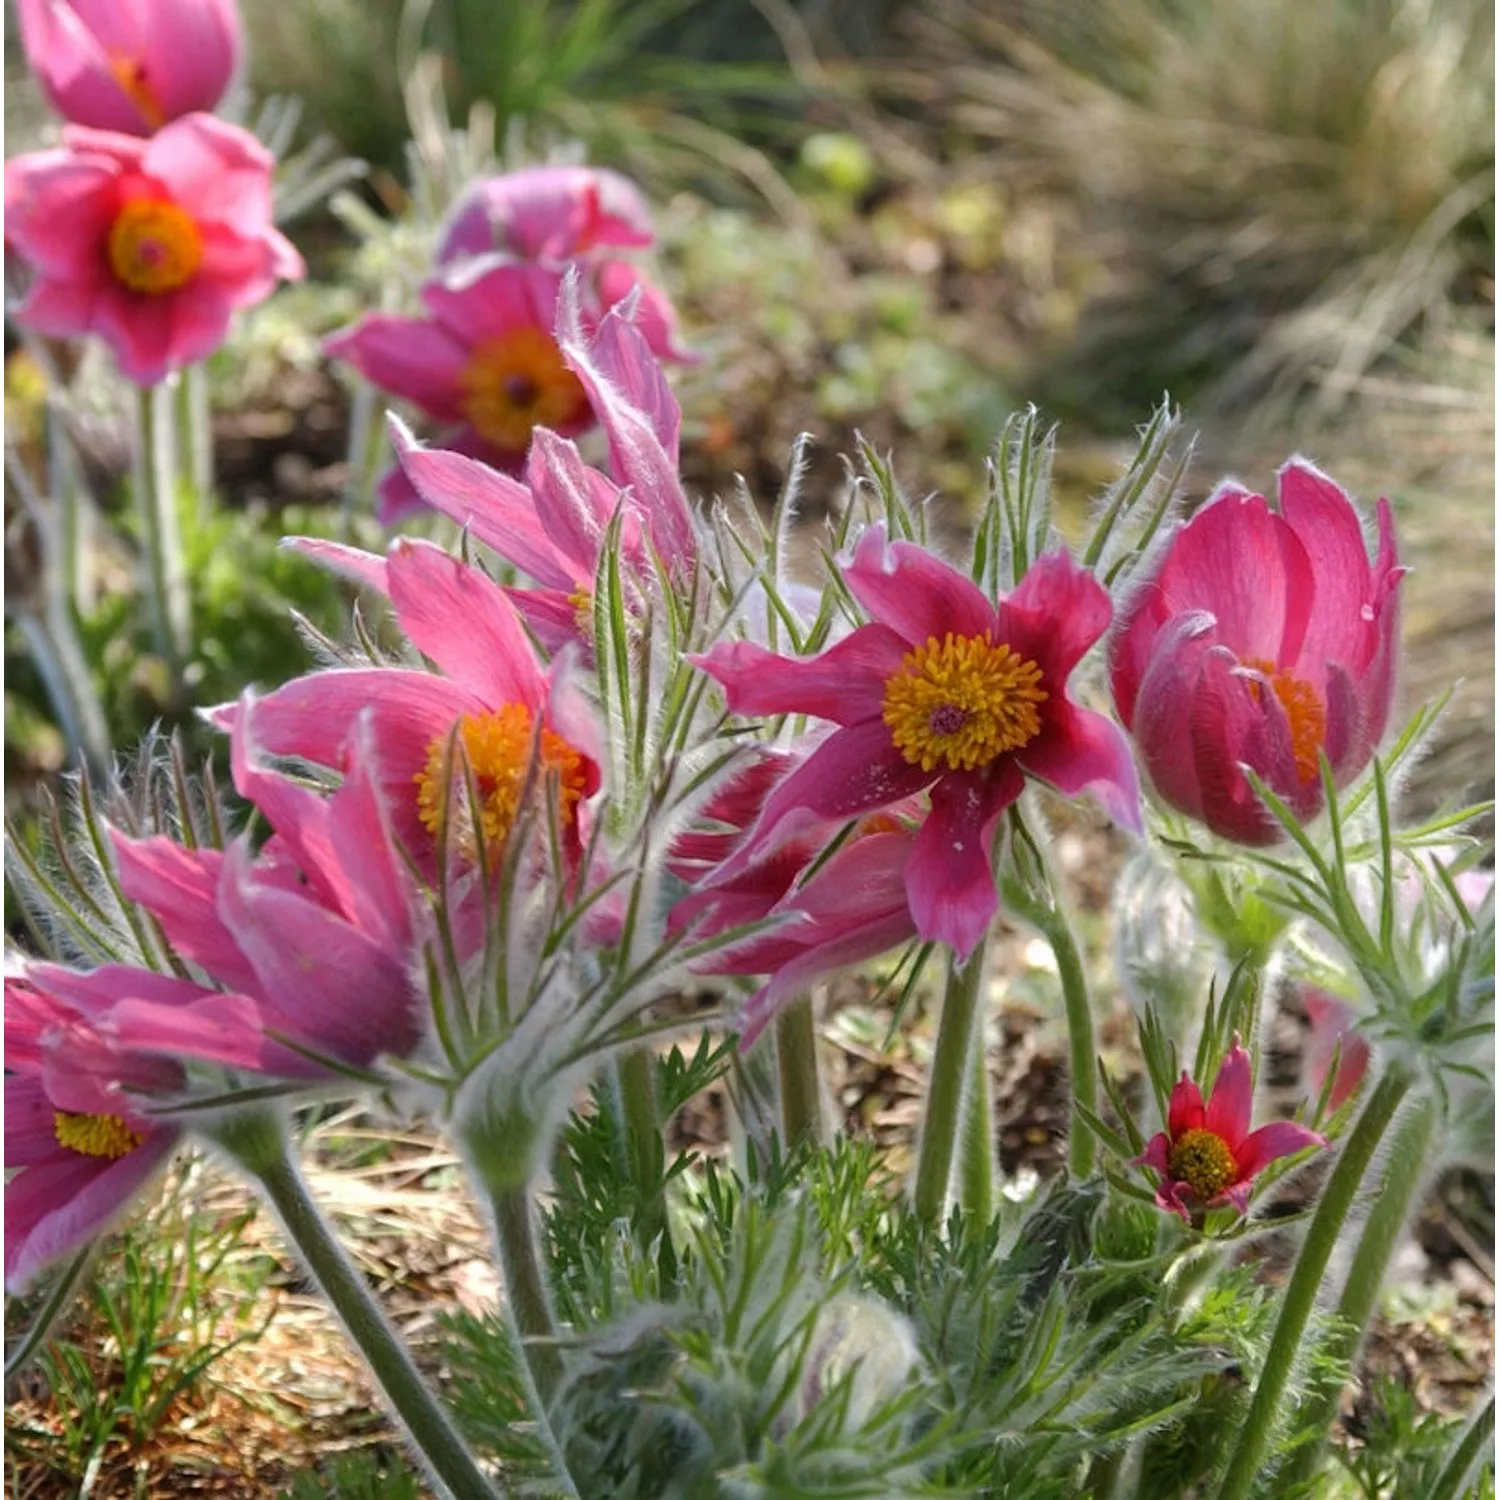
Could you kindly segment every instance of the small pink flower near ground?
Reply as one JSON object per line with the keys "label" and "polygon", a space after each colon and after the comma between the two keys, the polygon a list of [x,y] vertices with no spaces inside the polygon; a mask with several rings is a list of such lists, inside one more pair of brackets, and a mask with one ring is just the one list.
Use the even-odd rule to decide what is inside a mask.
{"label": "small pink flower near ground", "polygon": [[48,1263],[81,1247],[103,1231],[169,1156],[181,1135],[176,1126],[153,1119],[142,1107],[146,1099],[179,1093],[185,1078],[178,1064],[122,1049],[100,1033],[88,1011],[47,992],[24,967],[6,973],[4,988],[4,1065],[6,1070],[4,1136],[4,1278],[7,1291],[22,1291]]}
{"label": "small pink flower near ground", "polygon": [[440,238],[434,264],[445,267],[473,257],[497,254],[558,269],[574,263],[580,270],[584,314],[591,322],[635,292],[635,321],[656,357],[681,363],[696,358],[678,344],[676,315],[665,293],[631,261],[616,252],[651,248],[654,238],[649,208],[636,185],[618,172],[585,166],[531,168],[479,180],[469,187],[452,210]]}
{"label": "small pink flower near ground", "polygon": [[1170,1095],[1168,1129],[1153,1136],[1136,1164],[1151,1168],[1161,1178],[1155,1202],[1189,1222],[1194,1210],[1231,1204],[1241,1215],[1247,1212],[1254,1177],[1271,1163],[1315,1145],[1327,1147],[1326,1138],[1292,1121],[1273,1121],[1251,1132],[1252,1096],[1250,1057],[1236,1037],[1221,1066],[1206,1106],[1197,1083],[1184,1073]]}
{"label": "small pink flower near ground", "polygon": [[110,345],[126,378],[145,387],[210,354],[223,342],[235,311],[263,301],[281,279],[299,279],[305,268],[292,244],[271,225],[271,156],[250,134],[203,113],[175,120],[149,139],[72,127],[64,130],[64,147],[15,158],[5,164],[6,240],[29,265],[36,279],[14,314],[19,324],[54,338],[96,335]]}
{"label": "small pink flower near ground", "polygon": [[233,0],[17,0],[21,35],[28,61],[54,108],[74,125],[145,136],[188,114],[215,108],[234,75],[242,49],[240,20]]}
{"label": "small pink flower near ground", "polygon": [[[720,884],[705,884],[677,902],[668,918],[669,931],[689,929],[695,942],[775,917],[776,924],[711,954],[695,967],[699,973],[769,975],[769,981],[746,1003],[740,1019],[741,1046],[748,1049],[783,1005],[833,971],[871,959],[917,936],[907,899],[905,869],[916,839],[915,826],[904,818],[880,814],[862,819],[831,858],[818,865],[837,826],[806,830]],[[703,821],[725,826],[692,830],[676,838],[668,854],[668,867],[681,879],[695,881],[713,873],[741,840],[776,784],[794,769],[800,758],[771,751],[763,754],[721,788],[704,809]],[[915,807],[900,809],[910,817]]]}
{"label": "small pink flower near ground", "polygon": [[1118,822],[1139,829],[1138,785],[1128,743],[1113,722],[1076,704],[1066,692],[1073,669],[1110,624],[1111,600],[1097,580],[1062,551],[1038,559],[1014,591],[996,605],[966,576],[912,542],[888,543],[882,526],[864,533],[842,576],[872,620],[816,657],[787,659],[746,641],[719,644],[696,663],[723,684],[731,711],[751,715],[797,713],[833,721],[838,727],[769,797],[749,837],[712,883],[726,880],[812,820],[842,823],[929,791],[931,804],[904,870],[911,913],[921,938],[948,943],[962,961],[977,947],[998,907],[990,849],[998,820],[1032,775],[1070,796],[1093,790]]}
{"label": "small pink flower near ground", "polygon": [[1227,484],[1174,536],[1153,576],[1133,598],[1111,648],[1111,665],[1116,711],[1135,739],[1151,781],[1164,800],[1225,838],[1253,846],[1276,842],[1284,832],[1252,790],[1242,767],[1252,768],[1303,822],[1323,808],[1319,753],[1327,756],[1337,785],[1344,786],[1367,766],[1387,725],[1396,666],[1399,568],[1389,504],[1379,501],[1377,557],[1370,562],[1359,514],[1343,490],[1312,466],[1295,458],[1280,470],[1278,512],[1261,497]]}

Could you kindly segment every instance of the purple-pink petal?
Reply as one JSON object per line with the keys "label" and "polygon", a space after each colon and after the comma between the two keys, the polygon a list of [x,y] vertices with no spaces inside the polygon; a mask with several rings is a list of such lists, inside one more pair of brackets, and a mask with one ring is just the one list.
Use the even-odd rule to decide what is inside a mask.
{"label": "purple-pink petal", "polygon": [[1233,1152],[1242,1178],[1246,1182],[1275,1161],[1313,1146],[1327,1147],[1328,1141],[1324,1137],[1306,1127],[1291,1121],[1275,1121],[1264,1125],[1243,1138]]}
{"label": "purple-pink petal", "polygon": [[1252,1112],[1252,1093],[1251,1062],[1249,1054],[1236,1039],[1222,1062],[1207,1104],[1203,1128],[1221,1137],[1236,1154],[1248,1131]]}
{"label": "purple-pink petal", "polygon": [[902,541],[887,544],[884,525],[873,526],[864,532],[857,543],[853,559],[842,571],[851,592],[875,621],[890,628],[911,645],[923,645],[930,639],[941,641],[950,633],[958,637],[997,637],[997,612],[974,582],[921,546]]}

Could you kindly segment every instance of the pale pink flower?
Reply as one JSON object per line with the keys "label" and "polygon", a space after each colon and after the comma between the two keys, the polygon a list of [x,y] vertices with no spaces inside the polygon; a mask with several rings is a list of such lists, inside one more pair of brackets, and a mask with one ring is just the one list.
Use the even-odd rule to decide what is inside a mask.
{"label": "pale pink flower", "polygon": [[214,110],[232,79],[242,51],[240,19],[233,0],[17,0],[21,37],[28,61],[54,108],[74,125],[146,136],[188,113]]}
{"label": "pale pink flower", "polygon": [[997,907],[991,847],[997,822],[1031,774],[1070,796],[1091,789],[1118,821],[1139,828],[1138,787],[1127,741],[1111,721],[1074,703],[1066,691],[1073,669],[1110,624],[1110,598],[1096,579],[1063,552],[1041,557],[1011,594],[994,605],[970,579],[915,543],[887,543],[882,526],[865,532],[842,576],[872,620],[814,658],[785,658],[745,641],[719,644],[697,663],[724,685],[729,708],[739,714],[805,714],[840,726],[768,797],[755,828],[721,874],[726,879],[811,820],[840,822],[892,806],[927,790],[931,804],[904,870],[911,911],[922,939],[944,941],[964,960],[981,940]]}
{"label": "pale pink flower", "polygon": [[1256,846],[1282,838],[1282,827],[1263,806],[1243,773],[1247,765],[1304,821],[1316,815],[1324,803],[1318,754],[1327,755],[1337,785],[1344,786],[1367,766],[1386,727],[1393,693],[1397,642],[1397,559],[1389,504],[1378,505],[1379,544],[1375,562],[1369,559],[1359,515],[1343,490],[1311,466],[1293,459],[1280,472],[1280,511],[1237,486],[1226,485],[1171,540],[1159,565],[1127,610],[1110,652],[1116,711],[1135,739],[1151,780],[1164,800],[1226,838]]}
{"label": "pale pink flower", "polygon": [[97,336],[110,345],[125,376],[145,386],[213,352],[226,337],[234,311],[262,302],[280,280],[301,277],[304,263],[288,240],[271,225],[271,157],[250,134],[203,113],[175,120],[149,139],[72,127],[64,131],[64,147],[15,158],[5,164],[6,240],[31,267],[35,280],[14,315],[21,325],[51,337]]}
{"label": "pale pink flower", "polygon": [[1274,1162],[1313,1146],[1328,1146],[1327,1139],[1293,1121],[1273,1121],[1251,1132],[1252,1084],[1249,1055],[1236,1039],[1223,1061],[1206,1106],[1198,1085],[1185,1072],[1171,1093],[1167,1130],[1153,1136],[1136,1164],[1151,1168],[1161,1178],[1156,1197],[1157,1204],[1191,1222],[1191,1210],[1230,1204],[1241,1214],[1247,1213],[1254,1176]]}

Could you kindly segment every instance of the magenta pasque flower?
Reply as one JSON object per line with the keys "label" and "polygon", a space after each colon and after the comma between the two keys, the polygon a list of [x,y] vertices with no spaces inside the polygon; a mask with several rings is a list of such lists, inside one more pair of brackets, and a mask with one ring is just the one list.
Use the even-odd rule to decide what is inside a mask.
{"label": "magenta pasque flower", "polygon": [[74,125],[146,136],[185,114],[212,110],[222,97],[238,65],[242,45],[240,21],[233,0],[17,0],[21,36],[27,59],[54,108]]}
{"label": "magenta pasque flower", "polygon": [[94,334],[110,345],[125,376],[140,385],[154,385],[168,374],[213,352],[226,336],[234,312],[266,299],[279,281],[303,275],[302,258],[271,222],[271,157],[250,134],[204,113],[176,119],[148,140],[74,127],[64,130],[64,148],[25,155],[5,163],[6,238],[34,272],[35,280],[14,315],[23,326],[56,338]]}
{"label": "magenta pasque flower", "polygon": [[153,1118],[144,1107],[152,1098],[178,1094],[185,1078],[178,1064],[124,1049],[97,1030],[90,1007],[74,1005],[47,991],[25,966],[7,970],[4,986],[4,1065],[6,1070],[4,1136],[4,1274],[7,1291],[20,1291],[52,1260],[84,1245],[104,1229],[170,1155],[181,1134],[176,1126]]}
{"label": "magenta pasque flower", "polygon": [[842,823],[929,791],[931,804],[904,870],[910,910],[921,938],[946,942],[964,959],[981,940],[997,907],[991,849],[996,822],[1032,774],[1069,795],[1094,790],[1116,821],[1139,828],[1138,786],[1127,740],[1107,718],[1079,706],[1067,696],[1068,678],[1112,618],[1109,597],[1097,580],[1062,551],[1039,558],[1011,594],[994,605],[969,578],[912,542],[889,543],[878,525],[865,533],[842,573],[850,591],[873,619],[815,658],[785,658],[745,641],[721,644],[696,662],[723,684],[730,709],[741,714],[808,714],[840,726],[768,797],[756,826],[721,874],[726,879],[813,819]]}
{"label": "magenta pasque flower", "polygon": [[[516,472],[523,464],[534,428],[545,427],[564,437],[584,430],[595,421],[584,386],[565,361],[553,332],[562,274],[546,267],[502,262],[492,258],[463,264],[424,285],[420,294],[429,317],[374,313],[325,341],[328,354],[347,361],[375,385],[414,404],[441,427],[439,443],[505,472]],[[398,466],[381,479],[380,516],[387,525],[421,508],[423,503]]]}
{"label": "magenta pasque flower", "polygon": [[1338,1066],[1329,1094],[1328,1109],[1335,1112],[1357,1091],[1366,1073],[1371,1055],[1369,1043],[1355,1029],[1355,1012],[1347,1003],[1324,991],[1309,987],[1302,991],[1302,998],[1311,1026],[1306,1042],[1304,1073],[1308,1090],[1315,1098],[1320,1097],[1337,1053]]}
{"label": "magenta pasque flower", "polygon": [[676,316],[665,293],[630,260],[616,252],[649,248],[655,240],[648,206],[636,185],[618,172],[585,166],[537,167],[480,179],[467,188],[451,212],[440,237],[434,263],[442,268],[467,258],[495,253],[560,269],[571,263],[579,267],[584,316],[591,321],[635,292],[635,322],[657,357],[682,362],[695,358],[677,344]]}
{"label": "magenta pasque flower", "polygon": [[[882,813],[861,820],[831,857],[819,863],[837,826],[810,828],[775,847],[762,859],[719,881],[713,878],[758,817],[767,797],[803,758],[764,750],[749,766],[726,782],[704,808],[701,826],[678,836],[667,854],[672,873],[699,886],[677,902],[668,917],[669,931],[689,929],[696,941],[775,918],[775,924],[711,954],[693,967],[704,974],[770,974],[769,981],[747,1002],[740,1019],[741,1047],[749,1047],[782,1006],[827,973],[874,957],[917,936],[906,893],[905,868],[915,843],[914,823]],[[914,817],[915,806],[901,809]]]}
{"label": "magenta pasque flower", "polygon": [[[389,596],[399,625],[416,648],[441,668],[443,676],[426,670],[382,667],[324,670],[296,678],[254,703],[254,742],[272,755],[293,755],[339,772],[346,769],[351,732],[363,721],[368,724],[368,766],[385,802],[394,836],[424,873],[437,869],[437,841],[447,813],[459,809],[449,830],[450,853],[473,864],[482,846],[489,860],[499,860],[521,808],[534,752],[555,789],[559,824],[568,854],[579,854],[581,805],[600,787],[598,734],[591,712],[578,694],[571,660],[561,656],[544,669],[513,605],[491,579],[430,543],[400,539],[383,559],[323,542],[305,549],[355,573]],[[210,712],[220,727],[232,728],[236,709],[232,706]],[[469,812],[464,757],[478,794],[479,808]],[[477,817],[478,827],[456,823]]]}
{"label": "magenta pasque flower", "polygon": [[1190,1222],[1192,1209],[1232,1204],[1242,1215],[1247,1211],[1253,1178],[1273,1162],[1313,1146],[1328,1146],[1325,1138],[1293,1121],[1273,1121],[1251,1132],[1252,1084],[1249,1054],[1235,1037],[1205,1105],[1199,1086],[1184,1072],[1170,1095],[1168,1129],[1153,1136],[1136,1164],[1151,1168],[1161,1179],[1156,1196],[1157,1204]]}
{"label": "magenta pasque flower", "polygon": [[1135,738],[1150,779],[1163,799],[1224,837],[1253,846],[1277,841],[1283,830],[1254,793],[1242,768],[1248,765],[1304,821],[1316,815],[1324,802],[1318,755],[1327,756],[1337,785],[1345,785],[1367,766],[1386,727],[1393,693],[1400,577],[1389,504],[1379,501],[1376,561],[1369,560],[1359,515],[1342,489],[1310,465],[1294,459],[1279,472],[1279,512],[1238,486],[1225,486],[1173,537],[1156,571],[1130,604],[1110,651],[1116,711]]}
{"label": "magenta pasque flower", "polygon": [[693,518],[677,476],[681,412],[642,334],[616,309],[609,312],[587,344],[576,324],[563,330],[562,350],[598,412],[610,443],[611,463],[619,482],[585,464],[575,444],[545,427],[536,428],[521,476],[513,477],[450,449],[421,447],[393,416],[392,441],[406,478],[424,503],[447,515],[535,581],[536,587],[510,587],[506,591],[546,649],[555,650],[571,639],[592,644],[592,591],[607,528],[618,511],[625,582],[651,575],[646,544],[680,577],[690,570],[698,550]]}

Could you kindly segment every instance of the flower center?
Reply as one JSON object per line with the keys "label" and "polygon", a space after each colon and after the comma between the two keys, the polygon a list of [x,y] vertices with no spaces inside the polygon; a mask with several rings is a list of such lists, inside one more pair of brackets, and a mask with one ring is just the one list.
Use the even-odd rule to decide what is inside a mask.
{"label": "flower center", "polygon": [[462,390],[459,405],[463,414],[480,435],[501,450],[520,453],[525,451],[533,428],[541,424],[555,429],[577,421],[587,411],[587,396],[577,376],[567,368],[556,342],[541,328],[523,327],[479,343],[459,379]]}
{"label": "flower center", "polygon": [[54,1129],[57,1142],[68,1149],[86,1156],[111,1159],[119,1159],[129,1154],[144,1142],[145,1136],[129,1127],[119,1116],[73,1113],[57,1111],[54,1116]]}
{"label": "flower center", "polygon": [[202,259],[203,244],[197,224],[184,209],[167,200],[143,198],[125,202],[115,217],[108,238],[108,258],[113,273],[129,290],[148,295],[159,295],[179,289],[195,277]]}
{"label": "flower center", "polygon": [[1220,1195],[1238,1176],[1238,1168],[1228,1144],[1221,1136],[1204,1129],[1189,1129],[1172,1145],[1169,1156],[1169,1170],[1173,1179],[1185,1183],[1201,1202],[1208,1203]]}
{"label": "flower center", "polygon": [[[461,717],[458,735],[477,789],[479,821],[487,854],[494,857],[502,850],[518,813],[527,780],[534,740],[532,712],[522,705],[510,704],[499,709]],[[444,785],[450,738],[440,736],[429,745],[426,767],[415,775],[420,821],[436,838],[442,829],[445,800],[455,821],[458,846],[472,858],[478,855],[461,766],[456,757],[452,772],[454,790],[450,798]],[[557,774],[561,815],[566,819],[585,791],[584,756],[562,737],[544,726],[539,737],[540,777]]]}
{"label": "flower center", "polygon": [[883,715],[894,742],[907,761],[929,772],[944,762],[949,770],[972,770],[1028,743],[1042,729],[1038,706],[1050,696],[1041,686],[1042,669],[1004,644],[993,644],[988,636],[956,636],[949,632],[940,643],[935,636],[903,658],[902,670],[886,682]]}
{"label": "flower center", "polygon": [[112,54],[108,60],[109,72],[140,113],[148,127],[153,131],[160,130],[167,122],[166,112],[147,81],[147,69],[140,59],[123,54]]}
{"label": "flower center", "polygon": [[[1288,717],[1294,763],[1298,777],[1306,785],[1319,775],[1318,755],[1325,742],[1327,723],[1326,712],[1317,690],[1309,683],[1277,669],[1273,662],[1260,658],[1245,658],[1243,665],[1263,674]],[[1249,686],[1253,701],[1260,702],[1260,682],[1251,679]]]}

